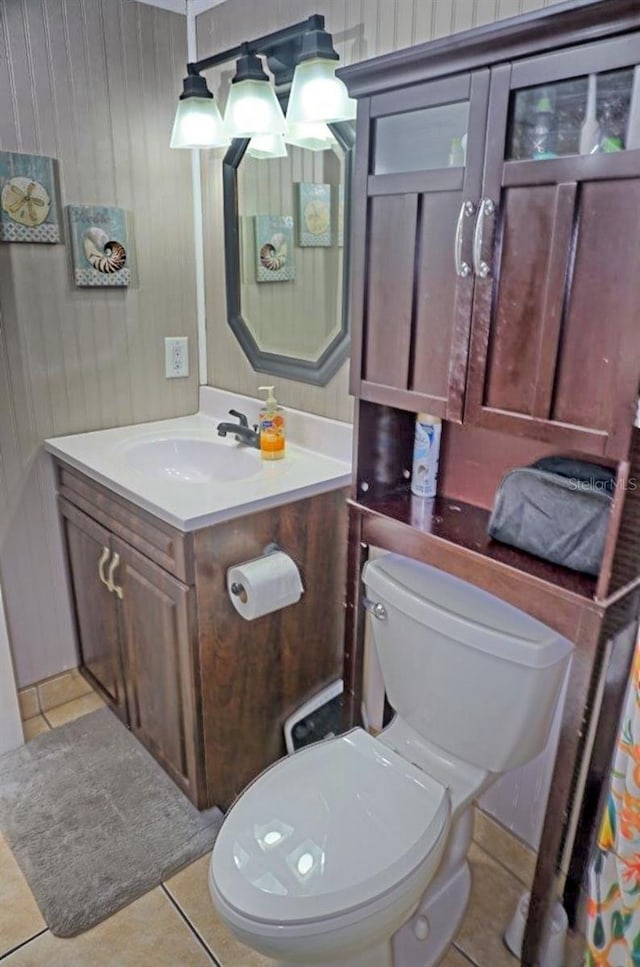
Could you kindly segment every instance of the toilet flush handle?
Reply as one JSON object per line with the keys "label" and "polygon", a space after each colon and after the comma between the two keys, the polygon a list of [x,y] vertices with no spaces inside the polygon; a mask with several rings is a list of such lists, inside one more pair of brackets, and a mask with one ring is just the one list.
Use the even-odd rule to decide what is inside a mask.
{"label": "toilet flush handle", "polygon": [[387,617],[387,613],[384,605],[380,602],[376,602],[365,596],[363,600],[364,606],[366,610],[379,620],[385,620]]}

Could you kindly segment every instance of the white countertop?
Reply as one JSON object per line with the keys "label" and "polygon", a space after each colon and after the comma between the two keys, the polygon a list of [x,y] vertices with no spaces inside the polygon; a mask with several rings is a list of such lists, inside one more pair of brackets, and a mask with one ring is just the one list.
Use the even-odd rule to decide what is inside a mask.
{"label": "white countertop", "polygon": [[220,421],[234,422],[227,412],[233,407],[247,414],[250,424],[257,422],[260,401],[203,386],[200,393],[200,412],[191,416],[53,438],[44,441],[46,450],[67,464],[178,529],[188,531],[347,486],[351,480],[351,425],[286,408],[287,424],[286,456],[280,461],[257,461],[255,474],[242,479],[200,482],[186,481],[147,473],[131,465],[130,454],[135,446],[158,440],[180,440],[211,441],[230,451],[248,450],[230,437],[220,438],[215,430]]}

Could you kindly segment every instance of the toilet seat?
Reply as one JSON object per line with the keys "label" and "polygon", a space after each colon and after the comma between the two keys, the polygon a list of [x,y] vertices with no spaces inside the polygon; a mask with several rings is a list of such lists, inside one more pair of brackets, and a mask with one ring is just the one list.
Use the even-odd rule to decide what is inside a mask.
{"label": "toilet seat", "polygon": [[250,921],[294,926],[343,915],[391,893],[432,855],[437,864],[449,830],[451,811],[448,789],[359,728],[345,735],[313,745],[275,764],[252,783],[230,810],[215,843],[211,867],[212,885],[231,910]]}

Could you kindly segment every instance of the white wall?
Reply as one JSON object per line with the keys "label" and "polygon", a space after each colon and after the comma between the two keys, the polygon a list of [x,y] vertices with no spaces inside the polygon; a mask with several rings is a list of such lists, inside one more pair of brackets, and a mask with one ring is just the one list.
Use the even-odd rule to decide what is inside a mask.
{"label": "white wall", "polygon": [[[45,437],[185,414],[197,410],[196,321],[190,152],[170,151],[168,141],[186,59],[186,16],[128,0],[0,0],[0,150],[49,155],[59,160],[61,204],[118,205],[131,213],[130,251],[135,275],[128,289],[78,289],[71,283],[65,209],[61,210],[64,244],[0,244],[0,566],[18,683],[22,686],[78,664],[62,574],[63,565],[48,469],[41,447]],[[190,336],[191,377],[167,381],[164,376],[164,337],[168,335]]]}

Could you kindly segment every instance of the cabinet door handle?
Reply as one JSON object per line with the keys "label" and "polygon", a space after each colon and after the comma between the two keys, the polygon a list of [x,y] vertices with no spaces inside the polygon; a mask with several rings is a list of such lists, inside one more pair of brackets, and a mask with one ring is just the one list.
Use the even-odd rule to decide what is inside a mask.
{"label": "cabinet door handle", "polygon": [[122,587],[115,584],[114,581],[114,574],[117,567],[119,566],[120,560],[119,554],[115,552],[109,567],[108,578],[108,585],[111,591],[112,591],[122,600],[123,596]]}
{"label": "cabinet door handle", "polygon": [[103,546],[102,552],[98,564],[99,580],[111,591],[112,587],[104,574],[104,567],[110,554],[110,550],[107,546]]}
{"label": "cabinet door handle", "polygon": [[493,201],[489,198],[484,198],[480,203],[474,232],[473,249],[473,261],[475,274],[481,278],[488,278],[491,274],[491,265],[482,259],[482,255],[484,236],[484,217],[494,215],[496,211],[496,207]]}
{"label": "cabinet door handle", "polygon": [[462,202],[457,221],[454,245],[454,257],[456,274],[460,277],[468,277],[471,273],[471,266],[462,257],[462,251],[464,231],[464,219],[470,217],[475,213],[476,207],[472,201],[468,200]]}

